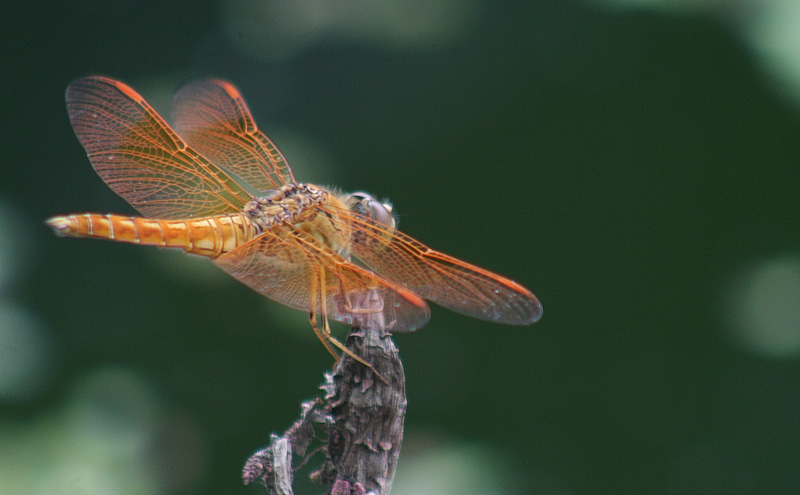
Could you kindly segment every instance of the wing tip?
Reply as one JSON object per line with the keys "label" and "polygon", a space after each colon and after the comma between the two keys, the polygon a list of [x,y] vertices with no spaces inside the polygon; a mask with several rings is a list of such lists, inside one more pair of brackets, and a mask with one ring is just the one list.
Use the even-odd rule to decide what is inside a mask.
{"label": "wing tip", "polygon": [[543,313],[543,307],[539,299],[533,293],[526,289],[524,291],[517,294],[522,297],[517,298],[515,306],[516,312],[504,320],[503,323],[519,326],[529,326],[534,324],[541,320]]}
{"label": "wing tip", "polygon": [[522,320],[521,324],[525,326],[531,325],[541,320],[543,313],[543,307],[540,301],[531,293],[531,304],[529,305],[527,317]]}
{"label": "wing tip", "polygon": [[543,313],[543,306],[537,297],[526,289],[524,293],[520,292],[515,295],[523,297],[516,297],[501,309],[495,306],[488,308],[484,319],[498,323],[516,326],[529,326],[534,324],[541,320]]}
{"label": "wing tip", "polygon": [[[413,292],[406,289],[401,289],[397,288],[396,292],[402,298],[403,302],[407,303],[412,307],[404,309],[394,316],[399,317],[400,314],[407,316],[406,321],[401,322],[399,319],[395,320],[394,325],[390,330],[393,333],[410,333],[420,329],[426,325],[430,321],[431,315],[430,307],[424,298]],[[415,317],[412,320],[411,316]]]}
{"label": "wing tip", "polygon": [[518,326],[528,326],[536,323],[541,320],[543,313],[543,307],[539,299],[528,289],[514,281],[505,279],[500,281],[509,289],[514,297],[509,301],[509,306],[517,311],[512,312],[508,311],[504,312],[498,320],[499,322]]}

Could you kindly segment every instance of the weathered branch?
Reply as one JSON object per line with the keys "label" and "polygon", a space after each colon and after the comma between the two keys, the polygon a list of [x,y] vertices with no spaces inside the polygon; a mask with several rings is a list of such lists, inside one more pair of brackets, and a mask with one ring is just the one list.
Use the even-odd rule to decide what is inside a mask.
{"label": "weathered branch", "polygon": [[394,476],[402,439],[406,404],[404,372],[395,347],[382,322],[366,317],[359,328],[353,328],[346,341],[347,348],[371,367],[344,355],[321,388],[325,392],[324,397],[301,404],[301,418],[282,436],[273,435],[269,446],[250,457],[244,467],[243,476],[245,484],[256,482],[263,484],[268,495],[293,495],[292,485],[294,469],[291,456],[304,457],[317,438],[317,431],[327,436],[327,445],[321,448],[325,456],[322,467],[310,475],[312,480],[327,485],[329,495],[388,495]]}

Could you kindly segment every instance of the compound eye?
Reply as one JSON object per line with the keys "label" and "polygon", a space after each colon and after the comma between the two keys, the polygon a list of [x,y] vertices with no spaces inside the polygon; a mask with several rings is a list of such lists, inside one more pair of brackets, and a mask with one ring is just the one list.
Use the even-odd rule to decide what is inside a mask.
{"label": "compound eye", "polygon": [[395,221],[388,206],[372,199],[368,204],[370,215],[374,220],[393,229],[395,226]]}
{"label": "compound eye", "polygon": [[391,205],[381,203],[372,196],[363,192],[357,192],[350,195],[347,204],[350,210],[363,215],[373,220],[377,223],[381,224],[394,230],[395,226],[395,220],[391,212]]}

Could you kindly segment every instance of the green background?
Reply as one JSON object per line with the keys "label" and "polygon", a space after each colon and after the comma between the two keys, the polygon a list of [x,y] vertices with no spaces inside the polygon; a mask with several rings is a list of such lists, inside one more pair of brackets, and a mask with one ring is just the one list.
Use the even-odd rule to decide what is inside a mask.
{"label": "green background", "polygon": [[[225,77],[241,88],[260,126],[286,154],[299,179],[391,198],[402,230],[435,248],[511,277],[532,289],[544,302],[544,318],[532,328],[514,328],[468,319],[436,307],[427,328],[395,338],[406,368],[409,406],[396,494],[800,493],[800,371],[797,312],[800,240],[800,123],[796,104],[783,95],[738,33],[718,17],[607,9],[581,2],[444,3],[448,13],[405,17],[402,8],[386,26],[291,33],[291,15],[278,9],[238,16],[218,2],[141,2],[20,3],[3,21],[0,195],[0,247],[7,275],[1,286],[4,374],[20,374],[24,391],[0,397],[0,493],[258,493],[240,485],[239,472],[245,458],[294,421],[301,401],[312,397],[332,359],[315,339],[304,314],[283,309],[220,273],[210,263],[157,249],[54,237],[42,222],[51,215],[90,211],[134,214],[94,173],[68,122],[63,95],[70,80],[94,73],[125,80],[166,114],[170,96],[183,83],[198,77]],[[749,305],[767,312],[766,331],[741,337]],[[427,35],[423,28],[438,17],[457,24],[441,35]],[[374,5],[343,2],[353,23]],[[756,286],[763,267],[773,267],[778,283]],[[8,338],[29,324],[36,339]],[[11,357],[29,354],[19,368],[10,369]],[[322,487],[305,485],[297,493],[321,493]],[[237,49],[243,43],[260,56]]]}

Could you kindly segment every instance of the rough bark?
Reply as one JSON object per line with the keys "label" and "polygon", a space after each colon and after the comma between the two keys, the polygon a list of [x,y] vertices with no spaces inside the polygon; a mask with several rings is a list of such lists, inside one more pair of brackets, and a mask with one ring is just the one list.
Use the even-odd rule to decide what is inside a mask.
{"label": "rough bark", "polygon": [[318,436],[318,432],[327,437],[327,445],[318,449],[325,454],[322,467],[311,474],[312,480],[327,485],[329,495],[388,495],[392,484],[402,441],[406,404],[404,372],[395,347],[382,322],[366,318],[359,328],[353,328],[344,345],[370,367],[345,354],[330,375],[326,374],[323,397],[302,404],[300,419],[281,436],[273,435],[269,445],[249,458],[243,470],[243,479],[246,484],[257,482],[263,485],[267,495],[293,495],[292,485],[294,469],[292,462],[293,454],[303,459]]}

